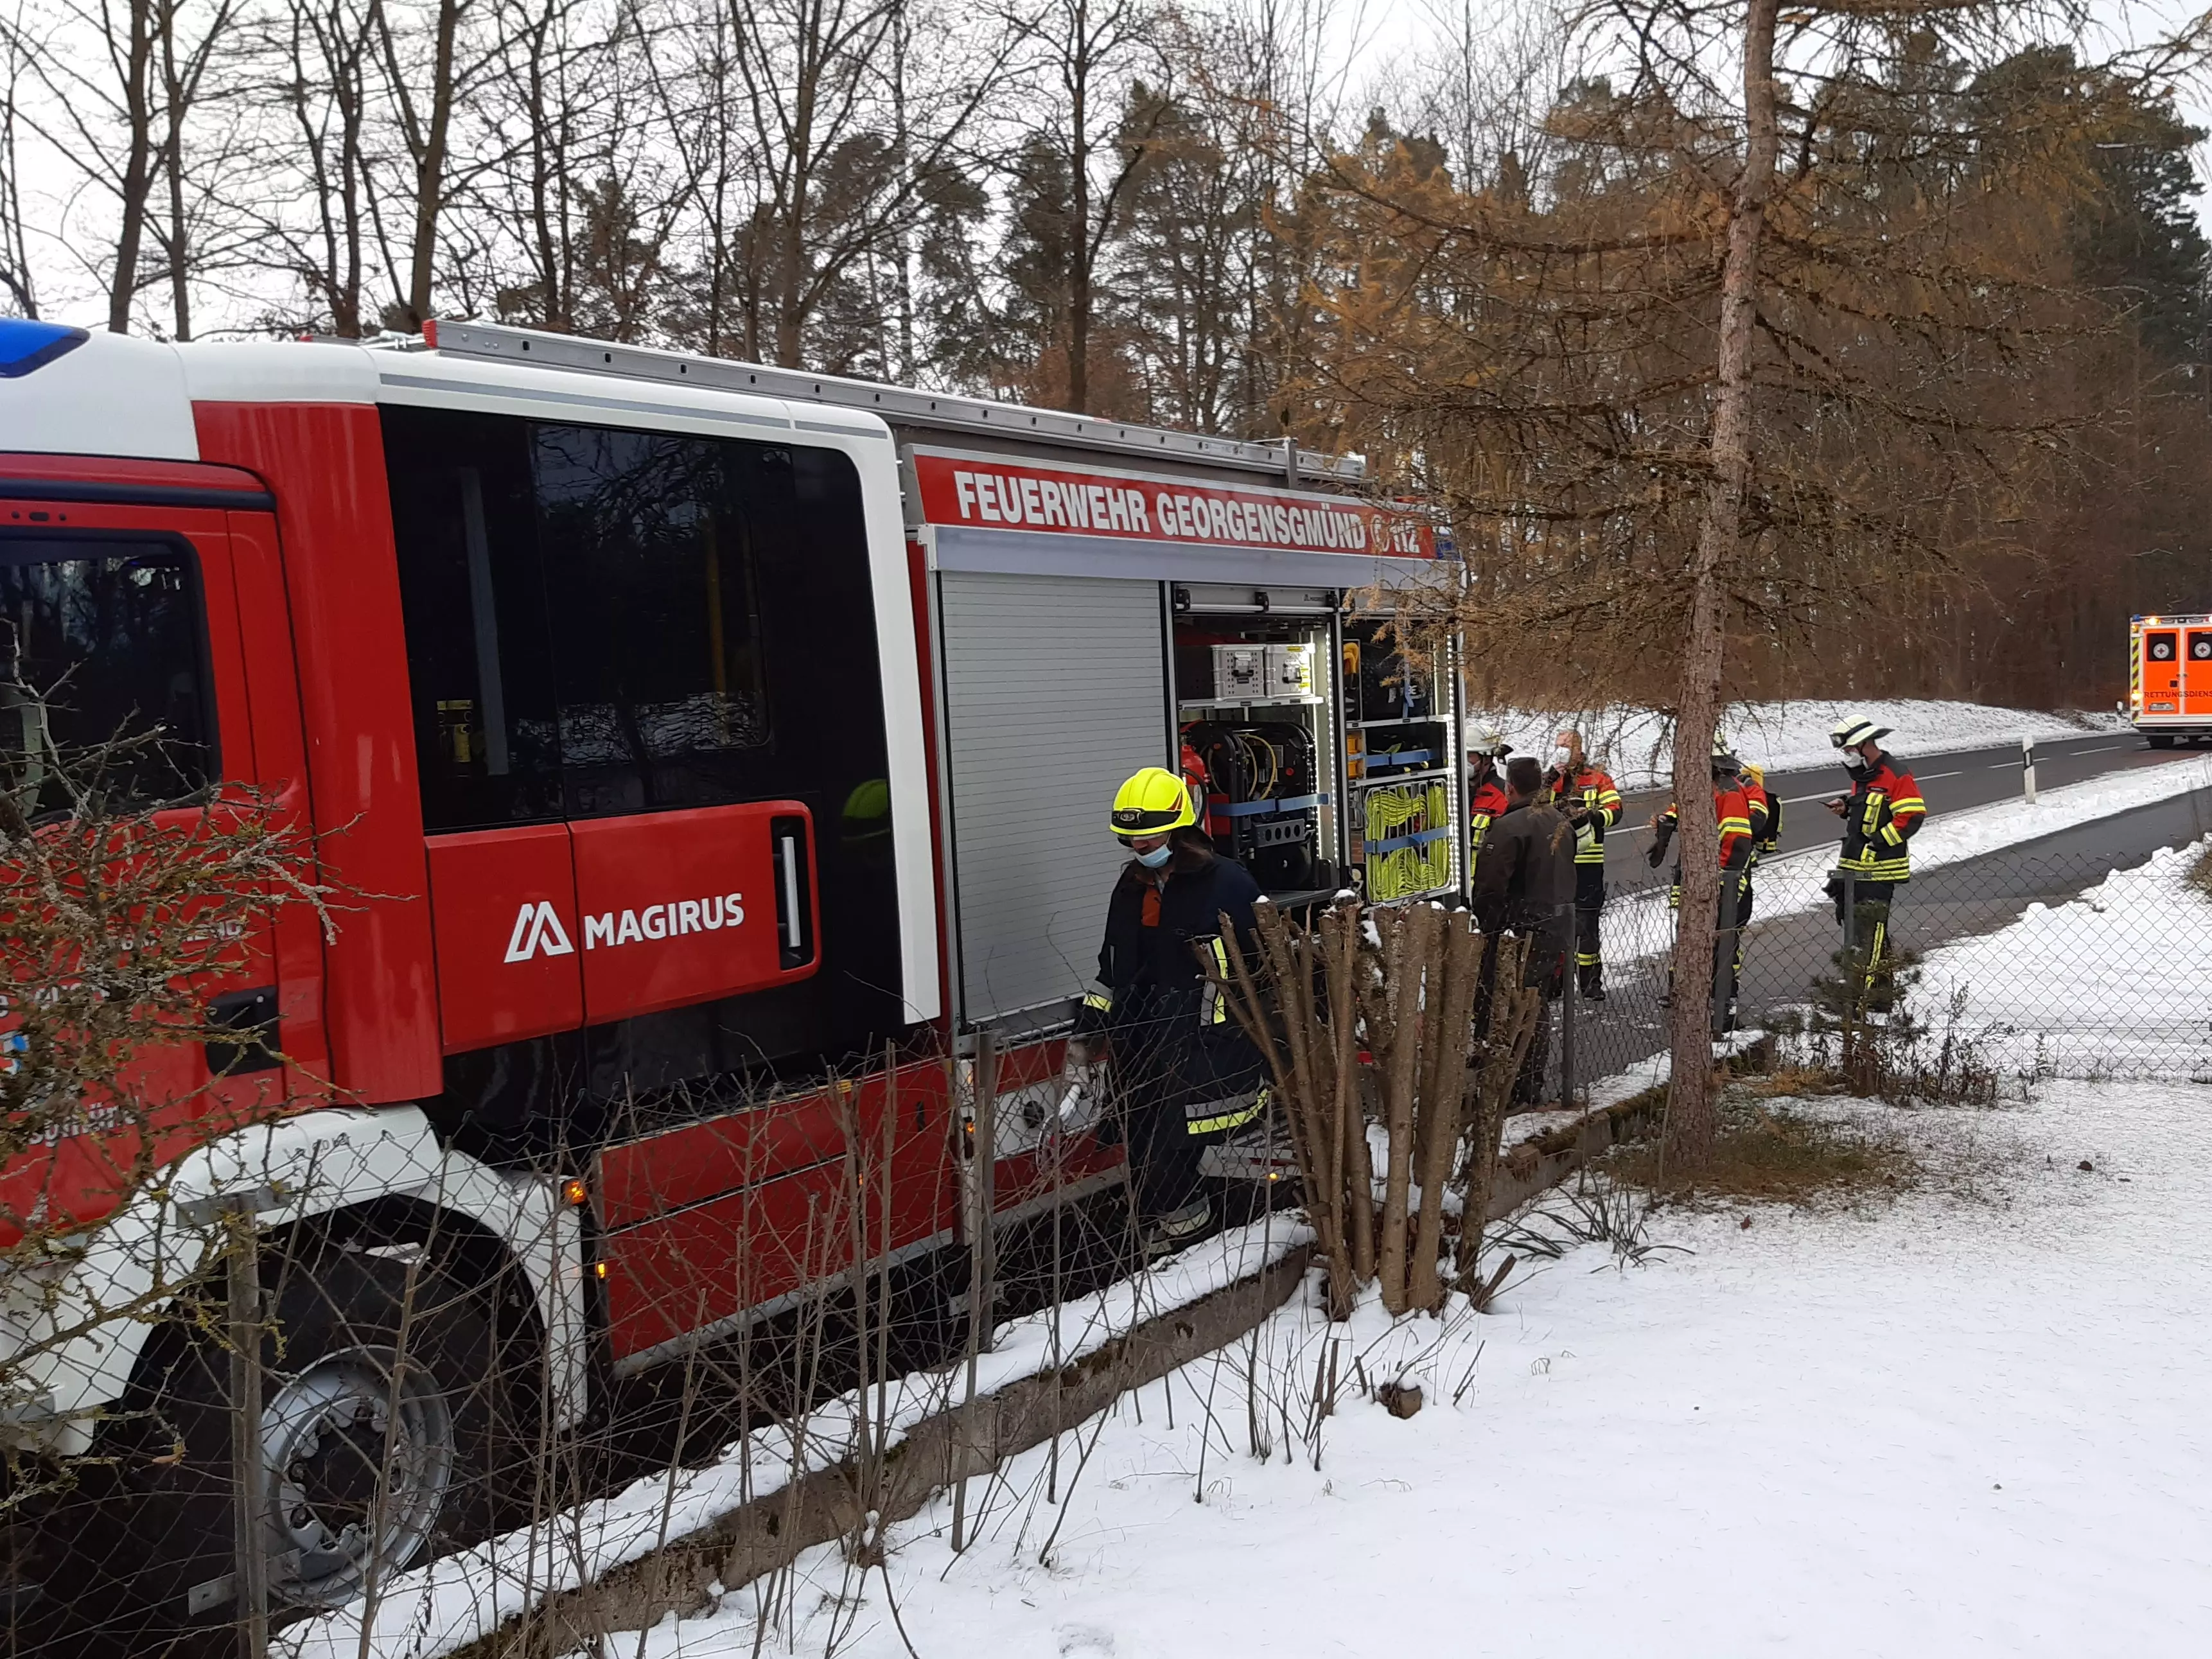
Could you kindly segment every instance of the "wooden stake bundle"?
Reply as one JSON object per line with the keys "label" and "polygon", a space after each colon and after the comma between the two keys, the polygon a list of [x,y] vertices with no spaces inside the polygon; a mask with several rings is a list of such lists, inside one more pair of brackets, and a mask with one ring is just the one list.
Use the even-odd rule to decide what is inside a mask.
{"label": "wooden stake bundle", "polygon": [[[1456,1174],[1465,1214],[1453,1282],[1471,1272],[1494,1170],[1499,1121],[1535,1030],[1540,993],[1521,983],[1530,945],[1525,940],[1483,939],[1468,917],[1426,902],[1371,911],[1346,898],[1305,929],[1263,901],[1256,908],[1261,961],[1249,963],[1225,916],[1221,936],[1231,942],[1230,1007],[1262,1054],[1304,1185],[1306,1207],[1328,1268],[1331,1317],[1347,1317],[1361,1287],[1373,1281],[1392,1314],[1441,1308],[1447,1286],[1439,1274],[1444,1204]],[[1369,1098],[1386,1134],[1381,1216],[1368,1138]]]}

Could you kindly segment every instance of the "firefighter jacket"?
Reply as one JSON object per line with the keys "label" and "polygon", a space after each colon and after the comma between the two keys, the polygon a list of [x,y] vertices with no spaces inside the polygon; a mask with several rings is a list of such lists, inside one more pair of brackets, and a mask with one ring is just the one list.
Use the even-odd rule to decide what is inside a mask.
{"label": "firefighter jacket", "polygon": [[1899,768],[1887,754],[1856,785],[1845,804],[1842,843],[1835,877],[1850,876],[1865,882],[1902,883],[1911,878],[1909,842],[1926,817],[1925,803],[1910,772]]}
{"label": "firefighter jacket", "polygon": [[[1719,867],[1723,873],[1749,869],[1754,853],[1754,823],[1752,810],[1743,788],[1714,789],[1714,800],[1719,831]],[[1656,822],[1653,847],[1647,857],[1655,869],[1662,860],[1680,823],[1677,805],[1672,802]],[[1674,901],[1679,902],[1680,880],[1678,860],[1674,884]]]}
{"label": "firefighter jacket", "polygon": [[1118,1075],[1134,1081],[1139,1094],[1224,1103],[1223,1113],[1188,1120],[1193,1134],[1235,1127],[1258,1115],[1261,1101],[1229,1099],[1252,1091],[1261,1060],[1230,1011],[1226,995],[1200,965],[1200,950],[1208,953],[1220,978],[1234,979],[1218,918],[1227,915],[1248,966],[1258,956],[1254,905],[1261,892],[1255,881],[1240,865],[1197,847],[1179,844],[1161,883],[1133,860],[1110,894],[1096,991],[1086,996],[1077,1022],[1078,1036],[1109,1036]]}
{"label": "firefighter jacket", "polygon": [[1510,808],[1510,797],[1494,775],[1469,787],[1468,808],[1469,827],[1468,852],[1470,870],[1479,858],[1489,827]]}
{"label": "firefighter jacket", "polygon": [[1571,908],[1575,896],[1575,835],[1565,816],[1541,795],[1528,804],[1509,808],[1491,824],[1474,870],[1473,908],[1484,932],[1543,933],[1553,948],[1564,950],[1572,925]]}
{"label": "firefighter jacket", "polygon": [[1585,821],[1576,828],[1575,863],[1602,866],[1605,860],[1603,841],[1605,831],[1617,823],[1624,810],[1621,796],[1613,779],[1601,769],[1584,765],[1571,775],[1553,777],[1548,785],[1548,797],[1565,814],[1586,813]]}
{"label": "firefighter jacket", "polygon": [[1771,854],[1778,845],[1782,826],[1782,803],[1762,784],[1746,780],[1743,792],[1748,810],[1752,845],[1749,864],[1754,866],[1761,855]]}

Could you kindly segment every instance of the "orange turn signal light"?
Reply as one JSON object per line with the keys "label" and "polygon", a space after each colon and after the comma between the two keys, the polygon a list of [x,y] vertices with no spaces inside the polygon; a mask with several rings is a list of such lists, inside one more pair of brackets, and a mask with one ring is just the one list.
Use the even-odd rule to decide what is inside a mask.
{"label": "orange turn signal light", "polygon": [[587,1193],[586,1183],[581,1179],[571,1177],[563,1182],[562,1190],[562,1199],[571,1206],[580,1206],[586,1203]]}
{"label": "orange turn signal light", "polygon": [[593,1264],[592,1270],[595,1276],[601,1279],[605,1279],[608,1275],[609,1269],[607,1262],[599,1261]]}

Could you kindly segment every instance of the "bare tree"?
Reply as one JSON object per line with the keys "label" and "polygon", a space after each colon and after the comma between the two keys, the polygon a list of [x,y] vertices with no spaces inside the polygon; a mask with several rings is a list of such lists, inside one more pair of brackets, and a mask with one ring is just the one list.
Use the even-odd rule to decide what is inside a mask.
{"label": "bare tree", "polygon": [[1042,93],[1030,129],[1031,150],[1054,165],[1032,175],[1065,191],[1064,226],[1056,240],[1057,278],[1065,306],[1066,407],[1081,413],[1091,409],[1094,336],[1109,240],[1121,227],[1132,181],[1169,106],[1156,96],[1130,120],[1130,83],[1147,70],[1161,75],[1163,14],[1148,0],[1048,0],[1039,10],[1018,20],[1036,58],[1034,71]]}
{"label": "bare tree", "polygon": [[305,227],[292,227],[271,212],[264,222],[289,270],[300,281],[310,305],[340,337],[357,337],[365,331],[364,295],[369,278],[371,146],[374,141],[374,17],[379,0],[298,0],[262,24],[261,49],[270,63],[262,96],[277,114],[264,172],[282,173],[288,161],[302,173],[310,219]]}
{"label": "bare tree", "polygon": [[20,6],[15,18],[0,24],[0,284],[16,314],[34,319],[39,314],[36,284],[27,237],[18,137],[20,120],[19,99],[33,56],[42,49],[25,36],[23,10]]}
{"label": "bare tree", "polygon": [[421,0],[408,10],[403,0],[373,0],[368,19],[384,73],[383,94],[389,98],[402,143],[401,188],[393,193],[387,213],[382,191],[370,195],[375,229],[395,285],[389,320],[397,327],[416,331],[431,314],[445,214],[461,182],[483,164],[480,157],[456,173],[452,162],[457,115],[475,96],[499,57],[498,37],[486,40],[473,26],[483,15],[481,0]]}

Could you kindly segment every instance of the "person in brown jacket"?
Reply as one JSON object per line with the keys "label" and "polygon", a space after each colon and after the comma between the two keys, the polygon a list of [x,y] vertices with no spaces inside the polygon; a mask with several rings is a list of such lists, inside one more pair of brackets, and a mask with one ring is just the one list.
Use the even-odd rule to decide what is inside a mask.
{"label": "person in brown jacket", "polygon": [[1473,906],[1478,923],[1487,933],[1506,933],[1538,940],[1523,971],[1523,985],[1543,988],[1546,1001],[1514,1097],[1518,1103],[1534,1103],[1540,1096],[1542,1073],[1549,1052],[1550,1003],[1564,992],[1565,957],[1573,945],[1576,888],[1576,830],[1566,815],[1546,799],[1543,776],[1534,759],[1516,757],[1506,767],[1507,810],[1491,824],[1474,869]]}

